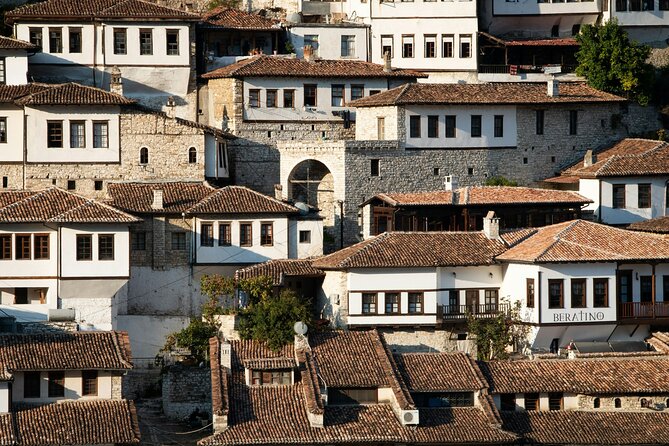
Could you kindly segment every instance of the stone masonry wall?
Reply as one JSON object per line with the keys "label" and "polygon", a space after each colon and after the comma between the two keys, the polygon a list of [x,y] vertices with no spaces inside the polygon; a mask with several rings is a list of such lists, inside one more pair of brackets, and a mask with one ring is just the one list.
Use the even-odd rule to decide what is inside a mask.
{"label": "stone masonry wall", "polygon": [[209,367],[189,367],[178,365],[170,367],[163,376],[162,390],[163,406],[163,411],[168,417],[176,419],[182,419],[188,416],[196,410],[202,412],[211,413],[211,380]]}
{"label": "stone masonry wall", "polygon": [[669,395],[655,395],[632,396],[628,395],[604,395],[600,396],[594,395],[578,395],[578,408],[584,410],[594,410],[594,399],[599,397],[600,409],[605,410],[611,410],[616,409],[615,404],[616,399],[620,399],[620,410],[631,411],[635,411],[642,410],[641,400],[645,399],[649,402],[651,406],[659,405],[665,409],[669,406]]}

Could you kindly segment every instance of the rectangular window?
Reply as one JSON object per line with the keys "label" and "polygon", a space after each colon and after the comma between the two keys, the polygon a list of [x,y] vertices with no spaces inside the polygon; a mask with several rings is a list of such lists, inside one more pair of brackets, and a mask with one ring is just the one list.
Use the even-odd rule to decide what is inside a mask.
{"label": "rectangular window", "polygon": [[[593,306],[597,308],[604,307],[608,307],[608,284],[609,280],[606,278],[593,278]],[[669,294],[665,294],[665,299],[669,300]]]}
{"label": "rectangular window", "polygon": [[481,137],[482,133],[482,116],[480,115],[471,115],[471,131],[470,133],[471,137]]}
{"label": "rectangular window", "polygon": [[63,148],[63,125],[62,121],[47,121],[47,147],[52,148]]}
{"label": "rectangular window", "polygon": [[119,55],[123,55],[127,54],[127,32],[125,28],[114,28],[113,33],[113,53]]}
{"label": "rectangular window", "polygon": [[370,175],[376,177],[380,176],[380,160],[378,159],[371,159],[370,162]]}
{"label": "rectangular window", "polygon": [[36,46],[41,50],[43,49],[42,28],[29,28],[29,39],[30,43]]}
{"label": "rectangular window", "polygon": [[504,116],[502,115],[495,115],[494,118],[494,137],[499,137],[499,138],[503,137],[504,121]]}
{"label": "rectangular window", "polygon": [[12,260],[12,236],[9,234],[0,234],[0,260]]}
{"label": "rectangular window", "polygon": [[328,404],[335,405],[350,405],[373,404],[378,404],[378,388],[331,388],[328,392]]}
{"label": "rectangular window", "polygon": [[15,242],[16,260],[31,260],[31,234],[17,234],[15,237]]}
{"label": "rectangular window", "polygon": [[82,28],[68,28],[69,38],[69,53],[82,53]]}
{"label": "rectangular window", "polygon": [[535,111],[536,121],[536,134],[539,135],[543,135],[544,133],[544,123],[545,111],[543,110],[537,110]]}
{"label": "rectangular window", "polygon": [[357,84],[353,84],[352,86],[351,84],[351,101],[352,101],[363,98],[364,96],[364,85]]}
{"label": "rectangular window", "polygon": [[304,88],[304,106],[312,107],[316,107],[317,103],[317,85],[313,84],[305,84],[303,88]]}
{"label": "rectangular window", "polygon": [[586,308],[586,279],[571,279],[571,308]]}
{"label": "rectangular window", "polygon": [[108,133],[108,121],[93,121],[93,148],[109,148]]}
{"label": "rectangular window", "polygon": [[616,11],[627,11],[627,0],[616,0]]}
{"label": "rectangular window", "polygon": [[526,393],[524,394],[525,404],[525,410],[530,411],[535,411],[539,410],[539,394],[537,393]]}
{"label": "rectangular window", "polygon": [[186,250],[186,232],[171,232],[171,250],[182,251]]}
{"label": "rectangular window", "polygon": [[146,250],[146,232],[142,231],[137,232],[131,232],[131,251],[142,251]]}
{"label": "rectangular window", "polygon": [[286,108],[294,108],[294,100],[295,90],[289,89],[284,89],[283,92],[283,107]]}
{"label": "rectangular window", "polygon": [[576,110],[570,110],[569,113],[569,135],[577,135],[578,131],[578,111]]}
{"label": "rectangular window", "polygon": [[563,408],[563,394],[561,393],[549,393],[548,396],[548,405],[549,411],[553,411],[562,410]]}
{"label": "rectangular window", "polygon": [[227,222],[219,222],[218,225],[219,231],[218,246],[231,246],[231,223]]}
{"label": "rectangular window", "polygon": [[647,184],[638,184],[638,208],[651,208],[651,185],[646,183]]}
{"label": "rectangular window", "polygon": [[52,398],[59,397],[64,397],[64,392],[65,388],[64,384],[65,378],[63,371],[49,371],[48,374],[48,397]]}
{"label": "rectangular window", "polygon": [[625,186],[624,184],[616,184],[612,186],[612,204],[613,208],[619,208],[621,209],[626,207]]}
{"label": "rectangular window", "polygon": [[459,35],[460,45],[460,58],[470,58],[472,55],[472,39],[471,35]]}
{"label": "rectangular window", "polygon": [[23,397],[26,398],[39,398],[41,395],[41,372],[24,372],[23,377],[23,388],[24,386]]}
{"label": "rectangular window", "polygon": [[355,47],[355,35],[341,35],[341,57],[352,58],[356,56]]}
{"label": "rectangular window", "polygon": [[414,115],[410,116],[410,137],[413,138],[420,138],[421,136],[421,116],[417,115]]}
{"label": "rectangular window", "polygon": [[179,55],[179,30],[175,30],[168,29],[166,32],[166,43],[167,47],[166,50],[168,55]]}
{"label": "rectangular window", "polygon": [[277,107],[277,90],[271,89],[270,90],[266,90],[266,107],[269,108],[273,108]]}
{"label": "rectangular window", "polygon": [[362,293],[362,314],[377,314],[377,293]]}
{"label": "rectangular window", "polygon": [[377,140],[385,140],[385,118],[383,117],[377,117]]}
{"label": "rectangular window", "polygon": [[442,35],[442,58],[450,58],[454,57],[454,35]]}
{"label": "rectangular window", "polygon": [[314,56],[318,56],[319,52],[319,36],[317,35],[305,35],[304,38],[304,47],[310,46],[312,48]]}
{"label": "rectangular window", "polygon": [[63,50],[62,45],[62,28],[49,28],[49,53],[62,53]]}
{"label": "rectangular window", "polygon": [[424,58],[435,58],[437,54],[436,46],[437,40],[437,35],[425,35],[424,54]]}
{"label": "rectangular window", "polygon": [[85,148],[85,121],[70,121],[70,148]]}
{"label": "rectangular window", "polygon": [[385,314],[400,314],[400,293],[391,293],[385,292]]}
{"label": "rectangular window", "polygon": [[661,10],[665,11],[669,10],[669,0],[659,0],[659,10]]}
{"label": "rectangular window", "polygon": [[516,411],[516,395],[513,393],[505,393],[500,395],[500,410],[505,411]]}
{"label": "rectangular window", "polygon": [[261,223],[260,234],[260,240],[261,246],[273,246],[273,223],[269,222],[270,223]]}
{"label": "rectangular window", "polygon": [[248,105],[252,108],[256,108],[260,107],[260,90],[258,89],[250,89],[248,94],[249,98]]}
{"label": "rectangular window", "polygon": [[414,58],[414,35],[402,35],[402,58]]}
{"label": "rectangular window", "polygon": [[49,250],[49,234],[34,234],[34,259],[39,260],[49,259],[50,255]]}
{"label": "rectangular window", "polygon": [[7,118],[5,117],[0,117],[0,143],[6,143],[7,141]]}
{"label": "rectangular window", "polygon": [[488,313],[493,313],[498,311],[498,304],[499,294],[498,290],[484,290],[484,294],[485,312]]}
{"label": "rectangular window", "polygon": [[213,233],[213,223],[201,223],[200,241],[200,245],[204,247],[213,247],[213,240],[214,242]]}
{"label": "rectangular window", "polygon": [[95,370],[82,370],[82,396],[98,396],[98,372]]}
{"label": "rectangular window", "polygon": [[652,302],[653,286],[653,276],[639,276],[640,286],[640,302]]}
{"label": "rectangular window", "polygon": [[424,297],[423,293],[419,292],[408,292],[408,314],[423,314],[423,301]]}
{"label": "rectangular window", "polygon": [[331,105],[334,107],[340,107],[344,106],[345,94],[345,85],[339,84],[333,84],[331,87]]}
{"label": "rectangular window", "polygon": [[252,223],[240,223],[240,246],[252,246]]}
{"label": "rectangular window", "polygon": [[387,53],[389,54],[392,59],[393,55],[393,39],[394,39],[392,35],[382,35],[381,38],[381,54],[383,57]]}
{"label": "rectangular window", "polygon": [[114,260],[114,234],[98,234],[98,260],[104,261],[107,260]]}
{"label": "rectangular window", "polygon": [[548,279],[549,296],[549,300],[548,304],[549,308],[564,308],[564,304],[563,295],[564,297],[563,288],[563,279]]}
{"label": "rectangular window", "polygon": [[535,283],[533,278],[527,278],[526,281],[526,307],[529,308],[534,308],[535,302]]}
{"label": "rectangular window", "polygon": [[140,29],[139,33],[140,55],[152,55],[153,53],[152,33],[152,29]]}
{"label": "rectangular window", "polygon": [[439,117],[435,115],[429,115],[427,119],[427,123],[428,127],[427,130],[427,134],[428,138],[438,138],[439,134],[438,130],[439,126]]}
{"label": "rectangular window", "polygon": [[456,136],[456,115],[446,115],[445,118],[445,131],[444,136],[447,138],[455,138]]}
{"label": "rectangular window", "polygon": [[309,230],[300,230],[299,233],[299,243],[307,243],[305,244],[311,243],[311,231]]}
{"label": "rectangular window", "polygon": [[76,237],[76,261],[88,261],[92,260],[92,235],[88,234],[77,234]]}

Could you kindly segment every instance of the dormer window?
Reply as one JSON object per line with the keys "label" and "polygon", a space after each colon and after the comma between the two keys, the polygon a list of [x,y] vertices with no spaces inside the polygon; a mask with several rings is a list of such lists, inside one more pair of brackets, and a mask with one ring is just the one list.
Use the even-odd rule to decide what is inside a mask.
{"label": "dormer window", "polygon": [[328,405],[348,405],[371,404],[378,404],[378,388],[330,388],[328,391]]}
{"label": "dormer window", "polygon": [[448,407],[474,407],[474,392],[420,392],[418,393],[412,393],[412,397],[417,407],[431,408]]}
{"label": "dormer window", "polygon": [[251,370],[251,375],[250,384],[253,385],[263,386],[278,385],[288,385],[292,384],[292,370]]}

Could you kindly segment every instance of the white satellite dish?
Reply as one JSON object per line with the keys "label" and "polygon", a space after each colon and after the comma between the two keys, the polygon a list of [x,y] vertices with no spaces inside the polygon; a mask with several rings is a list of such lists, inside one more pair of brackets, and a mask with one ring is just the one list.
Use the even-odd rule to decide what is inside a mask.
{"label": "white satellite dish", "polygon": [[294,330],[296,334],[300,335],[304,335],[306,334],[308,329],[307,325],[303,322],[299,321],[294,324]]}

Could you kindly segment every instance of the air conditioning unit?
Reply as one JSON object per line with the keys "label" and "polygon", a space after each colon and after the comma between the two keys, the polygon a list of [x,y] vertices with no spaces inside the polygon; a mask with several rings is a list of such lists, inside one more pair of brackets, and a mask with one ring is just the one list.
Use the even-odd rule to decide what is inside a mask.
{"label": "air conditioning unit", "polygon": [[402,425],[419,425],[419,411],[415,409],[413,410],[400,410],[400,416]]}

